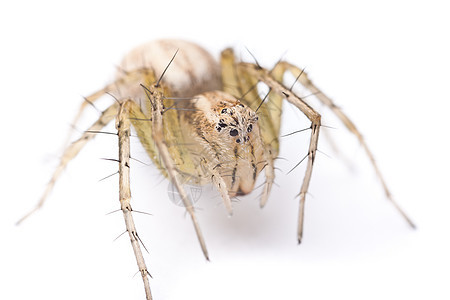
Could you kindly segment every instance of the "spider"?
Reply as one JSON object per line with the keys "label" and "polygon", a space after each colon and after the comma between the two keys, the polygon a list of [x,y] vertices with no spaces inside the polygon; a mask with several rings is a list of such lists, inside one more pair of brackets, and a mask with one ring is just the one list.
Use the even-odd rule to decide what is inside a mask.
{"label": "spider", "polygon": [[[228,214],[232,214],[232,197],[250,193],[254,188],[258,175],[264,171],[265,177],[260,204],[263,208],[268,199],[274,180],[274,162],[278,155],[282,103],[285,99],[299,109],[310,121],[310,139],[307,154],[301,161],[306,160],[306,171],[300,188],[297,237],[298,243],[302,241],[305,199],[307,194],[317,150],[321,121],[321,115],[299,95],[283,84],[284,74],[288,72],[295,76],[295,83],[299,83],[336,114],[350,132],[356,136],[369,158],[388,198],[413,229],[415,225],[394,201],[369,149],[360,133],[348,117],[323,93],[311,82],[304,70],[284,61],[280,61],[270,70],[261,67],[255,58],[255,63],[239,62],[231,49],[222,50],[220,64],[204,49],[193,43],[180,40],[159,40],[150,42],[134,49],[126,55],[120,65],[114,82],[85,98],[74,121],[75,125],[86,107],[108,93],[116,99],[83,134],[80,138],[67,147],[37,206],[19,221],[19,223],[42,206],[58,178],[70,160],[106,125],[115,119],[119,146],[119,199],[126,226],[144,284],[147,299],[152,299],[148,278],[149,274],[140,247],[140,239],[135,227],[132,215],[129,169],[131,125],[135,131],[147,154],[162,174],[169,179],[177,190],[191,219],[204,256],[209,261],[207,249],[193,206],[183,186],[187,183],[202,185],[210,183],[218,190]],[[258,85],[261,81],[270,89],[264,97],[259,96]]]}

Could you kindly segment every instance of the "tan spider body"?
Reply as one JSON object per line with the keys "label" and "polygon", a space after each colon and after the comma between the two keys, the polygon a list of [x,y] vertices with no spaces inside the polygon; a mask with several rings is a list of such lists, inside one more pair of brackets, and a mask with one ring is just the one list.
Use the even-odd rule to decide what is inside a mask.
{"label": "tan spider body", "polygon": [[[254,188],[257,177],[264,170],[266,180],[261,198],[261,208],[266,203],[274,180],[274,161],[278,154],[282,100],[286,99],[304,113],[311,122],[311,135],[309,147],[305,157],[306,169],[299,193],[300,200],[298,228],[298,242],[302,239],[304,206],[315,158],[321,123],[321,116],[299,96],[283,85],[283,75],[289,71],[296,77],[296,81],[307,89],[336,114],[351,132],[355,134],[363,146],[374,166],[388,198],[411,225],[413,224],[392,199],[370,151],[354,125],[330,99],[314,86],[302,70],[286,62],[279,62],[270,72],[256,64],[237,62],[231,49],[223,50],[219,64],[203,49],[192,43],[176,40],[161,40],[146,44],[131,51],[124,59],[120,65],[115,82],[88,97],[82,105],[74,123],[78,120],[88,103],[92,103],[106,94],[112,94],[116,100],[79,139],[66,148],[61,161],[36,208],[30,214],[42,205],[60,174],[70,160],[75,157],[86,143],[109,122],[115,119],[119,140],[119,181],[120,201],[126,225],[144,282],[147,299],[151,299],[147,269],[140,249],[139,240],[132,217],[129,171],[130,147],[129,138],[132,125],[148,155],[164,176],[168,177],[177,189],[191,218],[204,255],[208,259],[206,245],[192,205],[183,187],[185,183],[205,184],[212,183],[219,191],[228,213],[232,213],[231,197],[250,193]],[[260,97],[257,86],[259,81],[268,86],[270,92],[264,97]]]}

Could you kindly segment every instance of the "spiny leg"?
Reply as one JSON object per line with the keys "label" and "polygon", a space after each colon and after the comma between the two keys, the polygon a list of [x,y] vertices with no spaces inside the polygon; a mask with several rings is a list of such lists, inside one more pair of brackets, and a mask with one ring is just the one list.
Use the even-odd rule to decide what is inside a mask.
{"label": "spiny leg", "polygon": [[269,101],[263,105],[264,100],[260,98],[257,87],[258,80],[247,73],[237,68],[236,60],[232,48],[227,48],[221,54],[222,79],[225,92],[229,93],[239,99],[248,106],[254,109],[258,114],[259,118],[258,122],[261,129],[261,137],[264,145],[263,154],[265,161],[257,162],[257,164],[264,163],[265,174],[266,180],[264,184],[263,192],[260,201],[260,208],[264,207],[268,200],[275,176],[274,169],[274,159],[278,156],[279,145],[278,140],[281,109],[276,110],[281,104],[282,98],[277,96],[273,92],[269,96]]}
{"label": "spiny leg", "polygon": [[311,122],[311,137],[307,156],[308,158],[306,170],[299,196],[300,196],[299,215],[297,236],[299,244],[301,242],[303,233],[303,227],[305,199],[311,178],[313,165],[317,149],[318,140],[321,123],[321,116],[311,107],[299,97],[272,77],[270,73],[266,70],[257,65],[246,63],[240,63],[239,68],[266,84],[276,93],[283,96],[288,101],[293,104],[302,111]]}
{"label": "spiny leg", "polygon": [[207,158],[202,157],[200,161],[201,164],[206,173],[211,175],[212,181],[212,182],[219,192],[226,208],[228,212],[229,216],[231,216],[233,212],[232,207],[231,200],[229,196],[229,193],[226,182],[220,174],[215,167],[211,167],[208,163],[206,159]]}
{"label": "spiny leg", "polygon": [[415,229],[415,225],[412,221],[393,198],[391,193],[386,183],[376,162],[373,154],[370,150],[363,137],[355,125],[341,109],[333,103],[333,101],[322,92],[319,88],[314,85],[303,70],[287,62],[280,62],[273,68],[282,73],[288,70],[295,76],[296,76],[298,81],[313,94],[337,116],[350,132],[354,134],[364,149],[382,185],[384,191],[387,198],[410,226]]}
{"label": "spiny leg", "polygon": [[130,183],[130,167],[129,163],[130,157],[130,123],[128,110],[130,105],[134,104],[130,99],[121,104],[119,112],[117,116],[116,123],[119,145],[119,198],[126,226],[131,242],[138,266],[140,272],[143,280],[147,300],[151,300],[152,298],[148,277],[149,273],[146,266],[139,243],[140,239],[136,230],[132,215]]}
{"label": "spiny leg", "polygon": [[165,98],[163,90],[160,86],[152,85],[148,88],[145,88],[152,108],[152,136],[157,148],[163,164],[172,183],[178,191],[185,207],[191,218],[203,253],[206,259],[209,260],[206,244],[203,236],[193,207],[179,179],[179,173],[176,168],[173,160],[168,149],[164,134],[163,115],[163,101]]}
{"label": "spiny leg", "polygon": [[274,171],[275,167],[274,164],[274,160],[272,152],[272,149],[266,145],[265,144],[264,153],[265,163],[266,163],[264,167],[266,180],[265,182],[263,191],[260,202],[260,207],[263,208],[266,204],[268,200],[275,177],[275,173]]}
{"label": "spiny leg", "polygon": [[259,117],[258,121],[261,129],[261,137],[263,144],[263,155],[265,162],[264,168],[266,181],[265,182],[262,195],[260,201],[260,207],[263,208],[267,203],[275,177],[274,168],[274,159],[278,156],[279,148],[279,134],[281,115],[281,105],[283,98],[276,93],[272,93],[270,89],[262,100],[257,89],[258,80],[254,77],[238,68],[236,71],[240,80],[241,89],[246,90],[243,102],[253,106]]}
{"label": "spiny leg", "polygon": [[64,145],[64,149],[66,148],[74,131],[74,127],[78,122],[85,110],[89,105],[94,105],[95,102],[103,96],[107,94],[112,94],[118,96],[122,90],[126,91],[129,86],[138,86],[140,82],[145,84],[155,81],[154,75],[152,71],[146,68],[142,68],[128,72],[123,72],[122,76],[106,86],[99,90],[84,98],[84,100],[81,104],[71,124],[74,126],[70,129],[67,135]]}
{"label": "spiny leg", "polygon": [[118,108],[118,104],[116,102],[104,111],[102,113],[98,120],[91,125],[88,130],[86,130],[80,138],[71,144],[65,149],[63,154],[58,165],[46,187],[44,192],[36,206],[28,213],[19,220],[16,224],[18,225],[32,214],[41,208],[45,201],[47,197],[53,188],[55,183],[67,165],[81,150],[89,141],[95,137],[95,133],[100,130],[110,122],[114,118],[117,113]]}

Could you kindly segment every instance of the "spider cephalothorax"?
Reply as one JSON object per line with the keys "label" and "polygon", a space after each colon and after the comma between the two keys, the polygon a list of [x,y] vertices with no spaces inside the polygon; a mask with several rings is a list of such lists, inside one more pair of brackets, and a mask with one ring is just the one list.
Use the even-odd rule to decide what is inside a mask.
{"label": "spider cephalothorax", "polygon": [[256,179],[264,164],[265,160],[263,153],[263,143],[259,134],[258,118],[252,109],[239,101],[231,95],[220,91],[211,91],[196,96],[183,107],[188,108],[179,114],[181,123],[186,125],[182,127],[183,137],[186,143],[186,147],[191,154],[195,164],[202,167],[196,169],[199,177],[205,178],[206,182],[210,181],[211,173],[221,176],[230,196],[249,193],[253,188]]}

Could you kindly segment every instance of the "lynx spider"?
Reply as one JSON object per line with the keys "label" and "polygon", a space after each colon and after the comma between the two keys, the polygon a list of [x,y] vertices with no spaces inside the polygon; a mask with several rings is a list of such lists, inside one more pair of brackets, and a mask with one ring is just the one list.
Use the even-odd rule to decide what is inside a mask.
{"label": "lynx spider", "polygon": [[[232,49],[224,49],[219,65],[210,54],[196,44],[179,40],[158,40],[137,47],[126,55],[120,66],[114,82],[85,98],[74,121],[75,125],[86,107],[106,94],[110,94],[116,99],[82,135],[79,139],[68,146],[36,207],[21,219],[18,224],[41,207],[64,168],[79,152],[106,124],[115,119],[119,144],[119,198],[126,226],[144,284],[147,299],[152,299],[148,277],[148,271],[139,244],[140,240],[135,227],[132,215],[129,173],[130,147],[130,134],[132,125],[148,155],[162,174],[169,179],[176,188],[191,219],[204,256],[209,261],[206,245],[194,209],[183,187],[186,182],[201,184],[211,183],[218,189],[228,214],[232,214],[232,197],[247,194],[253,190],[258,174],[264,170],[266,179],[260,202],[261,208],[266,204],[274,179],[274,161],[278,155],[281,112],[281,104],[284,99],[296,106],[311,122],[311,135],[307,155],[306,170],[299,194],[300,200],[297,235],[298,243],[302,240],[304,207],[316,154],[321,122],[321,116],[297,94],[283,84],[283,75],[288,72],[296,77],[296,81],[313,94],[340,119],[350,132],[354,134],[364,149],[372,164],[388,199],[411,227],[416,227],[393,199],[369,149],[360,133],[350,119],[323,93],[311,81],[303,70],[285,61],[280,61],[270,71],[263,68],[257,63],[237,62]],[[269,87],[269,91],[262,100],[256,87],[260,81]]]}

